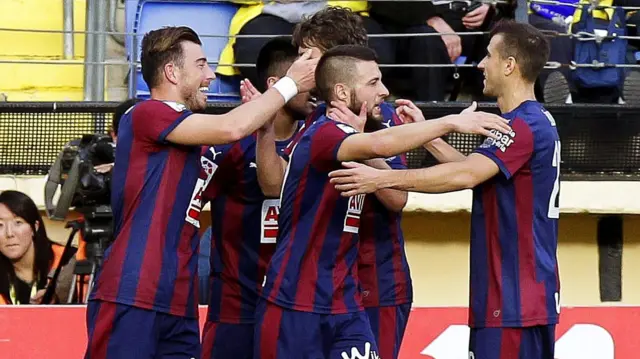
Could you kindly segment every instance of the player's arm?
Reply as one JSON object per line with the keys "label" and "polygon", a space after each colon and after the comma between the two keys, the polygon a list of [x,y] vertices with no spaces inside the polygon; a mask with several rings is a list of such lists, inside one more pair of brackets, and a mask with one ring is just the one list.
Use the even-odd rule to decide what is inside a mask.
{"label": "player's arm", "polygon": [[[425,121],[398,126],[369,133],[360,133],[350,136],[343,141],[337,153],[337,160],[342,161],[355,161],[376,158],[385,158],[407,152],[448,133],[456,131],[457,132],[479,134],[497,139],[497,135],[490,132],[491,129],[506,133],[510,131],[507,121],[501,117],[493,114],[481,112],[470,112],[457,115],[451,115],[429,121]],[[340,122],[353,123],[352,117],[356,116],[342,103],[331,102],[334,107],[328,112],[331,118]]]}
{"label": "player's arm", "polygon": [[452,146],[450,145],[444,140],[440,138],[437,138],[425,144],[424,148],[428,151],[441,163],[464,161],[467,157]]}
{"label": "player's arm", "polygon": [[275,132],[273,122],[264,126],[257,131],[256,157],[257,175],[259,184],[264,195],[268,197],[279,197],[284,180],[284,176],[287,164],[287,162],[277,153]]}
{"label": "player's arm", "polygon": [[[395,212],[401,212],[406,205],[408,198],[408,193],[405,191],[393,189],[381,189],[377,191],[376,190],[375,195],[380,202],[389,210]],[[374,168],[385,170],[390,170],[392,169],[386,161],[381,159],[374,159],[365,161],[366,164]]]}
{"label": "player's arm", "polygon": [[310,59],[310,50],[292,64],[285,77],[281,79],[271,88],[258,98],[235,108],[227,113],[220,115],[192,114],[175,127],[166,137],[168,141],[179,144],[190,145],[210,145],[223,144],[237,141],[251,134],[267,122],[285,103],[299,92],[305,92],[310,90],[315,82],[314,72],[318,59]]}
{"label": "player's arm", "polygon": [[379,170],[360,164],[351,162],[344,165],[349,169],[335,171],[330,174],[332,178],[331,182],[335,184],[337,189],[342,192],[343,196],[350,196],[361,193],[369,193],[386,188],[392,188],[401,190],[428,193],[443,193],[472,188],[488,180],[500,172],[498,165],[486,156],[473,153],[463,161],[452,162],[421,169],[403,170]]}
{"label": "player's arm", "polygon": [[369,193],[384,188],[391,188],[428,193],[440,193],[472,188],[501,172],[508,180],[529,161],[533,153],[533,134],[527,123],[519,117],[512,121],[513,130],[507,135],[503,135],[499,141],[489,138],[472,154],[462,161],[446,163],[423,169],[400,171],[383,171],[355,163],[345,163],[346,170],[338,170],[330,173],[331,181],[336,185],[336,189],[342,191],[344,196],[350,196],[360,193]]}
{"label": "player's arm", "polygon": [[[424,145],[424,148],[432,154],[440,163],[444,163],[464,160],[467,157],[461,153],[441,138],[437,138]],[[425,121],[423,113],[412,101],[404,99],[399,99],[394,102],[397,104],[396,113],[403,123],[408,123],[420,122]],[[474,112],[477,108],[477,103],[474,101],[470,107],[462,111],[462,113],[469,112]]]}

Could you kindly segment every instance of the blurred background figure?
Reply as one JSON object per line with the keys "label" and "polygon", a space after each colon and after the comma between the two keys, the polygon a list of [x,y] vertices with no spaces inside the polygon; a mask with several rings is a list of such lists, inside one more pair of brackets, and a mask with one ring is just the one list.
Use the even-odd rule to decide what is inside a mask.
{"label": "blurred background figure", "polygon": [[[5,191],[0,194],[0,304],[22,305],[27,304],[55,304],[66,300],[73,280],[74,259],[65,262],[62,259],[64,247],[54,243],[49,239],[41,216],[33,200],[22,192],[14,191]],[[46,288],[51,285],[55,286],[55,294],[50,303],[42,303]],[[52,283],[53,272],[60,266],[61,270],[56,282]]]}

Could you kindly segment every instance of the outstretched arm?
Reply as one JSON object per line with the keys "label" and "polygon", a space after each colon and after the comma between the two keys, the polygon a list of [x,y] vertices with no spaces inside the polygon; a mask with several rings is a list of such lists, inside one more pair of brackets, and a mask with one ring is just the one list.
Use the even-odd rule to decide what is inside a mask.
{"label": "outstretched arm", "polygon": [[424,148],[428,151],[441,163],[453,162],[464,161],[467,157],[452,146],[450,145],[444,140],[440,138],[437,138],[425,144]]}
{"label": "outstretched arm", "polygon": [[356,163],[344,163],[348,169],[338,170],[330,173],[331,181],[335,186],[337,190],[341,191],[343,196],[348,197],[358,194],[369,193],[386,188],[391,188],[409,191],[428,193],[441,193],[473,188],[493,177],[500,172],[498,165],[491,159],[483,155],[474,153],[469,156],[464,161],[452,162],[422,169],[404,170],[380,170]]}
{"label": "outstretched arm", "polygon": [[[497,134],[489,132],[495,130],[505,133],[510,131],[507,120],[494,114],[479,112],[468,112],[457,115],[451,115],[433,120],[407,124],[377,131],[370,133],[360,133],[350,136],[343,141],[337,155],[339,161],[355,161],[376,158],[385,158],[409,151],[446,134],[450,132],[457,132],[477,134],[497,139]],[[353,121],[349,119],[355,116],[343,103],[332,102],[333,108],[329,110],[330,117],[336,121],[348,123]]]}
{"label": "outstretched arm", "polygon": [[[401,212],[406,205],[408,198],[408,193],[405,191],[394,189],[382,189],[375,191],[375,195],[380,202],[389,210],[395,212]],[[391,170],[391,168],[384,160],[380,159],[374,159],[365,161],[366,164],[377,169],[386,170]]]}
{"label": "outstretched arm", "polygon": [[221,115],[192,114],[184,120],[165,137],[172,143],[189,145],[210,145],[223,144],[237,141],[251,134],[266,123],[285,103],[299,92],[309,91],[315,85],[315,69],[318,59],[310,59],[310,50],[292,64],[286,76],[261,96],[251,102],[245,103],[226,113]]}

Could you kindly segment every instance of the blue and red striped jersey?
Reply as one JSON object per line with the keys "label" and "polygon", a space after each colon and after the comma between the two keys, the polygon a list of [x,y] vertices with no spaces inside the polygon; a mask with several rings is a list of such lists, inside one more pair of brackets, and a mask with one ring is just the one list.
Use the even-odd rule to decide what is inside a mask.
{"label": "blue and red striped jersey", "polygon": [[[255,319],[255,309],[268,263],[274,251],[278,229],[279,199],[266,198],[260,188],[257,176],[256,153],[256,136],[252,135],[232,144],[205,148],[201,160],[201,183],[205,189],[202,196],[203,203],[210,202],[211,207],[212,244],[210,261],[211,265],[209,303],[207,320],[226,323],[253,323]],[[276,148],[280,154],[290,141],[276,141]]]}
{"label": "blue and red striped jersey", "polygon": [[[365,307],[390,306],[411,303],[413,293],[409,267],[405,251],[405,244],[401,224],[402,213],[389,210],[374,194],[369,194],[365,198],[359,233],[360,243],[358,265],[358,275],[361,283],[363,303]],[[383,120],[382,124],[387,128],[402,124],[401,120],[396,116],[395,109],[391,104],[383,103],[381,109]],[[393,169],[407,169],[405,154],[386,158],[387,164]]]}
{"label": "blue and red striped jersey", "polygon": [[470,314],[469,323],[471,327],[521,327],[557,324],[559,312],[559,279],[556,253],[557,249],[559,206],[560,141],[553,116],[537,102],[527,100],[511,112],[502,115],[510,121],[512,131],[508,134],[501,134],[499,140],[488,139],[475,151],[495,161],[501,173],[475,188],[473,194],[471,233],[470,294]]}
{"label": "blue and red striped jersey", "polygon": [[95,299],[124,304],[185,317],[197,318],[197,266],[199,213],[200,208],[191,204],[190,199],[199,174],[200,147],[173,144],[166,139],[169,133],[192,113],[181,104],[151,100],[147,100],[136,105],[123,116],[120,123],[115,165],[113,172],[111,201],[114,219],[114,241],[108,249],[91,297]]}
{"label": "blue and red striped jersey", "polygon": [[293,147],[288,157],[289,161],[282,190],[278,237],[275,252],[268,267],[263,296],[267,300],[285,308],[323,314],[338,314],[363,310],[357,273],[358,230],[364,199],[363,195],[348,198],[342,197],[329,181],[328,173],[342,167],[336,156],[343,140],[357,131],[348,125],[336,122],[322,115],[309,126],[300,137],[294,139]]}

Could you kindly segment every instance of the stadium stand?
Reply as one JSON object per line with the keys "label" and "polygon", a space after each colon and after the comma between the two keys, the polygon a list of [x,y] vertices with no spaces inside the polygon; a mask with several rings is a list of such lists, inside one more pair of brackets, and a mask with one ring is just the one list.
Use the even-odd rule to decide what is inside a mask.
{"label": "stadium stand", "polygon": [[[202,37],[204,51],[209,62],[217,62],[221,52],[227,42],[226,36],[230,22],[237,9],[237,5],[221,2],[183,1],[141,0],[143,1],[127,1],[125,11],[127,20],[127,29],[134,33],[134,37],[127,37],[126,46],[128,57],[138,61],[140,53],[140,43],[143,35],[150,30],[165,26],[177,26],[182,25],[191,27],[199,34],[211,35]],[[210,84],[208,98],[212,102],[226,102],[239,100],[239,80],[231,77],[219,77]],[[135,97],[142,99],[149,98],[149,88],[143,80],[139,65],[133,75],[134,81],[130,81],[129,85],[135,89]]]}

